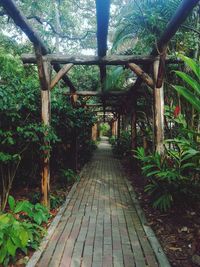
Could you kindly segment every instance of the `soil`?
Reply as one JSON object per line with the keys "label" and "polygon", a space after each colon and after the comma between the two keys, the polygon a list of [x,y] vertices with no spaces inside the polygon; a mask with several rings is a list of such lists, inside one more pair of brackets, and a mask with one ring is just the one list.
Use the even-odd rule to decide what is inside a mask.
{"label": "soil", "polygon": [[[151,226],[160,242],[170,262],[173,267],[200,267],[200,203],[192,203],[184,204],[183,205],[184,201],[177,206],[173,206],[173,207],[169,212],[163,213],[153,208],[150,198],[144,191],[145,182],[145,178],[138,174],[134,174],[128,170],[129,176],[134,188],[141,206],[143,209],[148,221],[148,224]],[[126,167],[126,172],[127,170],[127,164]]]}

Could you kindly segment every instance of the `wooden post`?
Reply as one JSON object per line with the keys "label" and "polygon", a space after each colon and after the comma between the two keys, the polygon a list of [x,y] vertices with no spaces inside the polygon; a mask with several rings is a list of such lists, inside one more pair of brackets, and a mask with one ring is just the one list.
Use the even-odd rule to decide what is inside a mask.
{"label": "wooden post", "polygon": [[115,121],[112,121],[111,124],[111,136],[115,136]]}
{"label": "wooden post", "polygon": [[134,150],[137,148],[137,135],[136,120],[136,111],[135,106],[131,113],[131,149]]}
{"label": "wooden post", "polygon": [[76,173],[78,169],[78,146],[77,133],[77,129],[74,129],[72,132],[71,148],[71,152],[72,158],[71,156],[72,161],[71,162],[71,167]]}
{"label": "wooden post", "polygon": [[117,137],[119,140],[121,133],[121,128],[120,130],[121,126],[121,120],[120,122],[121,118],[120,113],[118,116],[117,129]]}
{"label": "wooden post", "polygon": [[36,45],[35,49],[37,61],[38,71],[40,81],[41,89],[41,114],[42,124],[47,128],[44,134],[45,134],[44,139],[44,146],[47,147],[44,151],[43,157],[42,176],[41,184],[42,198],[41,200],[44,205],[48,207],[50,206],[49,196],[50,186],[50,159],[49,142],[45,140],[45,136],[49,135],[48,134],[48,128],[50,125],[51,118],[50,93],[51,71],[51,66],[48,61],[44,60],[42,56],[42,52],[41,47],[37,46]]}
{"label": "wooden post", "polygon": [[158,153],[163,154],[164,152],[164,89],[163,85],[164,67],[160,65],[162,60],[160,57],[160,60],[156,60],[154,63],[153,67],[154,73],[154,80],[155,84],[154,91],[154,143],[155,149]]}
{"label": "wooden post", "polygon": [[95,123],[92,127],[92,140],[95,141],[97,140],[97,123]]}

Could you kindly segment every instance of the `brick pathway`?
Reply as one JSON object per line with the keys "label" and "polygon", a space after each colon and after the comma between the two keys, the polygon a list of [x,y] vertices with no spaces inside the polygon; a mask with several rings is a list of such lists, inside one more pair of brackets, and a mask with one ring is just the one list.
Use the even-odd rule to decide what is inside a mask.
{"label": "brick pathway", "polygon": [[92,160],[83,171],[81,180],[78,184],[74,193],[69,194],[70,199],[66,208],[56,228],[38,262],[36,266],[43,267],[48,266],[53,267],[81,267],[124,267],[136,267],[150,266],[153,267],[159,266],[157,262],[156,257],[147,237],[142,224],[138,216],[125,181],[122,167],[119,161],[113,157],[110,145],[104,140],[99,146]]}

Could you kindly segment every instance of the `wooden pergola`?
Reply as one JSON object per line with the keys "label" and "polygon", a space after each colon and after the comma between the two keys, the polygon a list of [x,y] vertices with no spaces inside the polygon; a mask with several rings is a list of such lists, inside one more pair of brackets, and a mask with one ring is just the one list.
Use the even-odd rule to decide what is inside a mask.
{"label": "wooden pergola", "polygon": [[[136,121],[137,99],[137,92],[141,85],[143,83],[152,88],[154,93],[154,132],[155,138],[154,142],[156,151],[163,154],[164,148],[163,144],[164,140],[164,101],[163,84],[165,64],[178,63],[178,61],[167,59],[167,51],[168,43],[188,16],[192,10],[199,2],[199,0],[183,0],[173,16],[167,25],[165,30],[153,49],[151,54],[146,56],[137,56],[111,55],[107,56],[107,39],[109,24],[110,0],[96,0],[97,28],[97,56],[68,55],[52,54],[38,34],[31,26],[23,13],[17,6],[14,0],[0,0],[1,5],[14,22],[27,36],[34,46],[35,54],[21,55],[22,62],[28,64],[37,64],[39,77],[41,88],[41,115],[43,124],[49,126],[51,120],[50,116],[51,104],[51,91],[57,84],[62,79],[64,83],[69,89],[69,98],[71,96],[72,104],[75,108],[77,96],[95,97],[97,96],[101,98],[102,102],[100,111],[104,113],[109,112],[114,114],[111,122],[114,126],[118,134],[120,136],[121,117],[123,110],[124,101],[119,101],[111,105],[106,103],[109,98],[114,98],[120,100],[123,98],[127,99],[126,108],[131,116],[132,142],[132,148],[136,149]],[[99,66],[100,74],[101,92],[85,91],[77,91],[71,79],[66,75],[74,65],[95,65]],[[106,65],[121,65],[130,68],[138,77],[136,81],[129,91],[111,92],[106,92],[104,86],[106,78]],[[45,151],[42,176],[42,201],[47,206],[49,205],[50,175],[50,164],[49,151]],[[52,67],[57,74],[52,78]],[[153,68],[153,73],[150,72]],[[91,108],[87,105],[86,108]]]}

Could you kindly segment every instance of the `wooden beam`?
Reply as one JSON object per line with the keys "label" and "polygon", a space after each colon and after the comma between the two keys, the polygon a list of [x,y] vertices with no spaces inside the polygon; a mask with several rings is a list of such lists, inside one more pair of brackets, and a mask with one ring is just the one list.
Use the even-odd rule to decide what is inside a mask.
{"label": "wooden beam", "polygon": [[51,82],[51,85],[50,86],[51,90],[55,87],[62,77],[67,73],[68,73],[68,71],[75,65],[71,64],[67,64],[63,66]]}
{"label": "wooden beam", "polygon": [[121,135],[121,117],[119,113],[117,123],[117,138],[119,139]]}
{"label": "wooden beam", "polygon": [[[50,52],[48,48],[47,48],[42,40],[36,31],[32,29],[31,25],[30,24],[27,19],[22,12],[17,6],[13,0],[1,0],[0,3],[0,4],[5,10],[8,15],[12,18],[16,25],[20,27],[21,30],[26,34],[29,39],[34,45],[39,46],[41,47],[42,55],[45,55],[49,53]],[[63,76],[63,80],[73,93],[75,90],[75,88],[70,80],[67,76]],[[58,63],[54,65],[54,69],[57,73],[61,68]]]}
{"label": "wooden beam", "polygon": [[[199,2],[199,0],[183,0],[180,4],[176,11],[167,25],[165,30],[158,41],[156,46],[157,47],[152,50],[151,55],[156,56],[157,56],[163,52],[163,48],[167,46],[169,42],[176,33],[179,28],[184,22],[190,13],[193,9]],[[143,80],[139,77],[136,81],[134,86],[130,89],[130,92],[135,92],[140,87]],[[143,70],[148,73],[149,67],[149,66],[148,66]]]}
{"label": "wooden beam", "polygon": [[128,67],[138,76],[146,83],[149,87],[154,88],[154,82],[152,78],[146,73],[137,65],[133,63],[129,63],[131,64],[128,64]]}
{"label": "wooden beam", "polygon": [[[70,63],[76,65],[125,65],[130,63],[134,63],[140,65],[148,64],[148,65],[152,63],[156,60],[157,57],[152,55],[148,56],[123,55],[109,55],[102,57],[86,55],[74,55],[54,54],[47,54],[45,56],[51,64],[68,64]],[[22,53],[21,58],[24,64],[34,64],[36,63],[36,59],[34,54],[23,54]],[[166,59],[166,63],[169,64],[177,64],[182,63],[182,61],[177,59]]]}
{"label": "wooden beam", "polygon": [[[76,95],[81,96],[92,96],[99,97],[103,96],[110,97],[125,96],[127,93],[127,91],[112,91],[106,92],[90,91],[76,91]],[[71,95],[71,93],[69,92],[67,92],[66,95]]]}
{"label": "wooden beam", "polygon": [[100,57],[102,57],[106,55],[107,47],[107,40],[108,30],[109,18],[110,4],[110,0],[96,0],[96,9],[97,27],[97,37],[98,55]]}
{"label": "wooden beam", "polygon": [[42,156],[43,163],[42,170],[41,188],[42,194],[42,202],[45,206],[49,207],[50,205],[49,195],[50,187],[50,152],[48,148],[50,144],[49,143],[49,142],[45,140],[45,136],[49,135],[48,134],[48,127],[50,126],[51,116],[51,110],[50,103],[51,105],[50,96],[50,92],[51,70],[51,65],[45,60],[43,60],[42,54],[42,50],[40,46],[35,46],[35,49],[38,66],[38,71],[41,88],[41,114],[42,124],[47,127],[46,131],[44,134],[44,147],[46,147]]}
{"label": "wooden beam", "polygon": [[199,2],[199,0],[183,0],[180,4],[176,11],[167,25],[166,29],[165,30],[161,36],[157,44],[156,48],[152,51],[151,55],[159,55],[163,48],[163,47],[167,46],[169,42],[176,33],[181,25],[182,25],[189,15],[193,9]]}
{"label": "wooden beam", "polygon": [[153,64],[154,70],[155,87],[154,90],[154,141],[155,149],[159,154],[163,154],[164,152],[164,93],[163,80],[161,85],[159,88],[155,85],[157,84],[156,82],[158,79],[159,71],[159,67],[160,61],[158,60]]}

